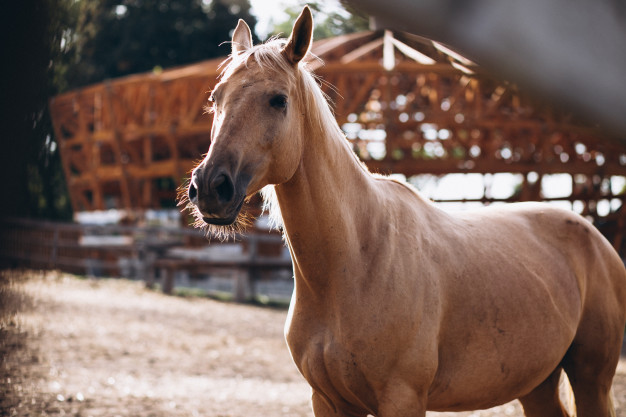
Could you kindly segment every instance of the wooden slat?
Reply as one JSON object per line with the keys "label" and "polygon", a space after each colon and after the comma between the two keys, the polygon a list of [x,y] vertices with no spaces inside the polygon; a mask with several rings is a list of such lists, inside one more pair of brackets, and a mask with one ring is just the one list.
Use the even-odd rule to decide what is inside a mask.
{"label": "wooden slat", "polygon": [[[124,208],[129,209],[133,207],[129,182],[129,177],[126,166],[127,166],[127,157],[125,154],[125,150],[122,144],[122,138],[118,128],[116,127],[113,132],[113,142],[117,156],[116,160],[118,165],[116,168],[120,173],[117,179],[119,180],[121,187],[122,199]],[[117,121],[114,115],[116,110],[114,107],[112,91],[112,88],[109,84],[106,89],[105,101],[114,126],[118,126]],[[102,201],[98,201],[95,206],[100,209],[104,209],[104,205]],[[100,190],[99,195],[101,200],[101,192]],[[101,184],[97,187],[101,189]],[[98,169],[98,177],[100,171]]]}

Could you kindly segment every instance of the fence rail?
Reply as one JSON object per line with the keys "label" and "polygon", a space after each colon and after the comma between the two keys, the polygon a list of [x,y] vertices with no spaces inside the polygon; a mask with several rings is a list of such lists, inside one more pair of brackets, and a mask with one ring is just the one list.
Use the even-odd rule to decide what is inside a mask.
{"label": "fence rail", "polygon": [[183,271],[192,274],[209,273],[216,270],[230,270],[235,280],[234,297],[238,302],[254,295],[254,282],[263,279],[273,272],[284,270],[291,271],[291,260],[284,255],[282,238],[275,233],[255,232],[236,236],[237,251],[233,254],[219,252],[220,242],[208,242],[202,231],[186,228],[149,226],[145,227],[115,225],[97,226],[13,218],[0,220],[0,267],[13,268],[56,269],[66,272],[92,276],[110,276],[143,279],[150,287],[159,278],[163,292],[173,292],[176,272]]}

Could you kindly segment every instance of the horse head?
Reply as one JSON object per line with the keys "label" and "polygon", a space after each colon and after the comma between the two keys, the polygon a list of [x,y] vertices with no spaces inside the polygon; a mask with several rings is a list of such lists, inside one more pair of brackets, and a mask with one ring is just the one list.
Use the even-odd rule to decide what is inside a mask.
{"label": "horse head", "polygon": [[193,171],[187,192],[188,202],[197,220],[214,227],[237,225],[243,203],[266,185],[284,183],[292,177],[299,163],[302,146],[303,108],[298,92],[298,65],[309,51],[312,39],[313,22],[310,10],[306,6],[295,23],[292,34],[287,41],[275,39],[262,45],[253,46],[250,29],[243,20],[239,21],[232,38],[232,53],[218,83],[210,95],[210,110],[214,115],[211,134],[211,144],[205,158]]}

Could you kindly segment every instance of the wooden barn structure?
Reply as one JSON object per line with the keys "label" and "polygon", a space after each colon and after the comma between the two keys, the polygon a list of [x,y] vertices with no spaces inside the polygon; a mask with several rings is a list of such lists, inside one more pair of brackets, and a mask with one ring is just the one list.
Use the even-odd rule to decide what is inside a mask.
{"label": "wooden barn structure", "polygon": [[[621,248],[626,216],[623,209],[626,168],[626,138],[607,137],[601,130],[581,124],[571,115],[531,99],[514,85],[492,77],[471,61],[442,44],[402,32],[368,31],[317,41],[312,50],[320,59],[311,63],[334,107],[336,117],[356,151],[373,172],[404,174],[408,177],[423,174],[476,173],[485,174],[512,173],[518,176],[519,184],[509,196],[492,196],[487,186],[482,196],[470,200],[483,203],[559,199],[593,220],[617,247]],[[136,75],[108,81],[56,96],[51,101],[51,109],[74,211],[114,208],[135,210],[174,206],[176,190],[193,166],[209,148],[211,116],[202,110],[220,71],[221,58],[161,72]],[[559,173],[571,174],[571,183],[565,196],[550,197],[542,191],[543,177]]]}

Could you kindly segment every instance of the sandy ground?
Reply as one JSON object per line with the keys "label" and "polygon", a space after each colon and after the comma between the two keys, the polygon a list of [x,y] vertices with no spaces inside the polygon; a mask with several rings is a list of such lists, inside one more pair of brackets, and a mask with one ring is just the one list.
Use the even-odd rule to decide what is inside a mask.
{"label": "sandy ground", "polygon": [[[123,280],[87,280],[56,273],[19,273],[4,271],[0,277],[0,416],[152,416],[192,416],[233,417],[258,415],[267,416],[312,416],[309,403],[310,389],[292,363],[283,338],[283,325],[287,312],[282,310],[220,302],[204,298],[187,298],[168,296],[145,289],[141,283]],[[453,417],[522,416],[519,404],[514,402],[490,410],[459,413],[428,413],[428,417]],[[626,362],[619,366],[614,385],[618,416],[626,417]]]}

